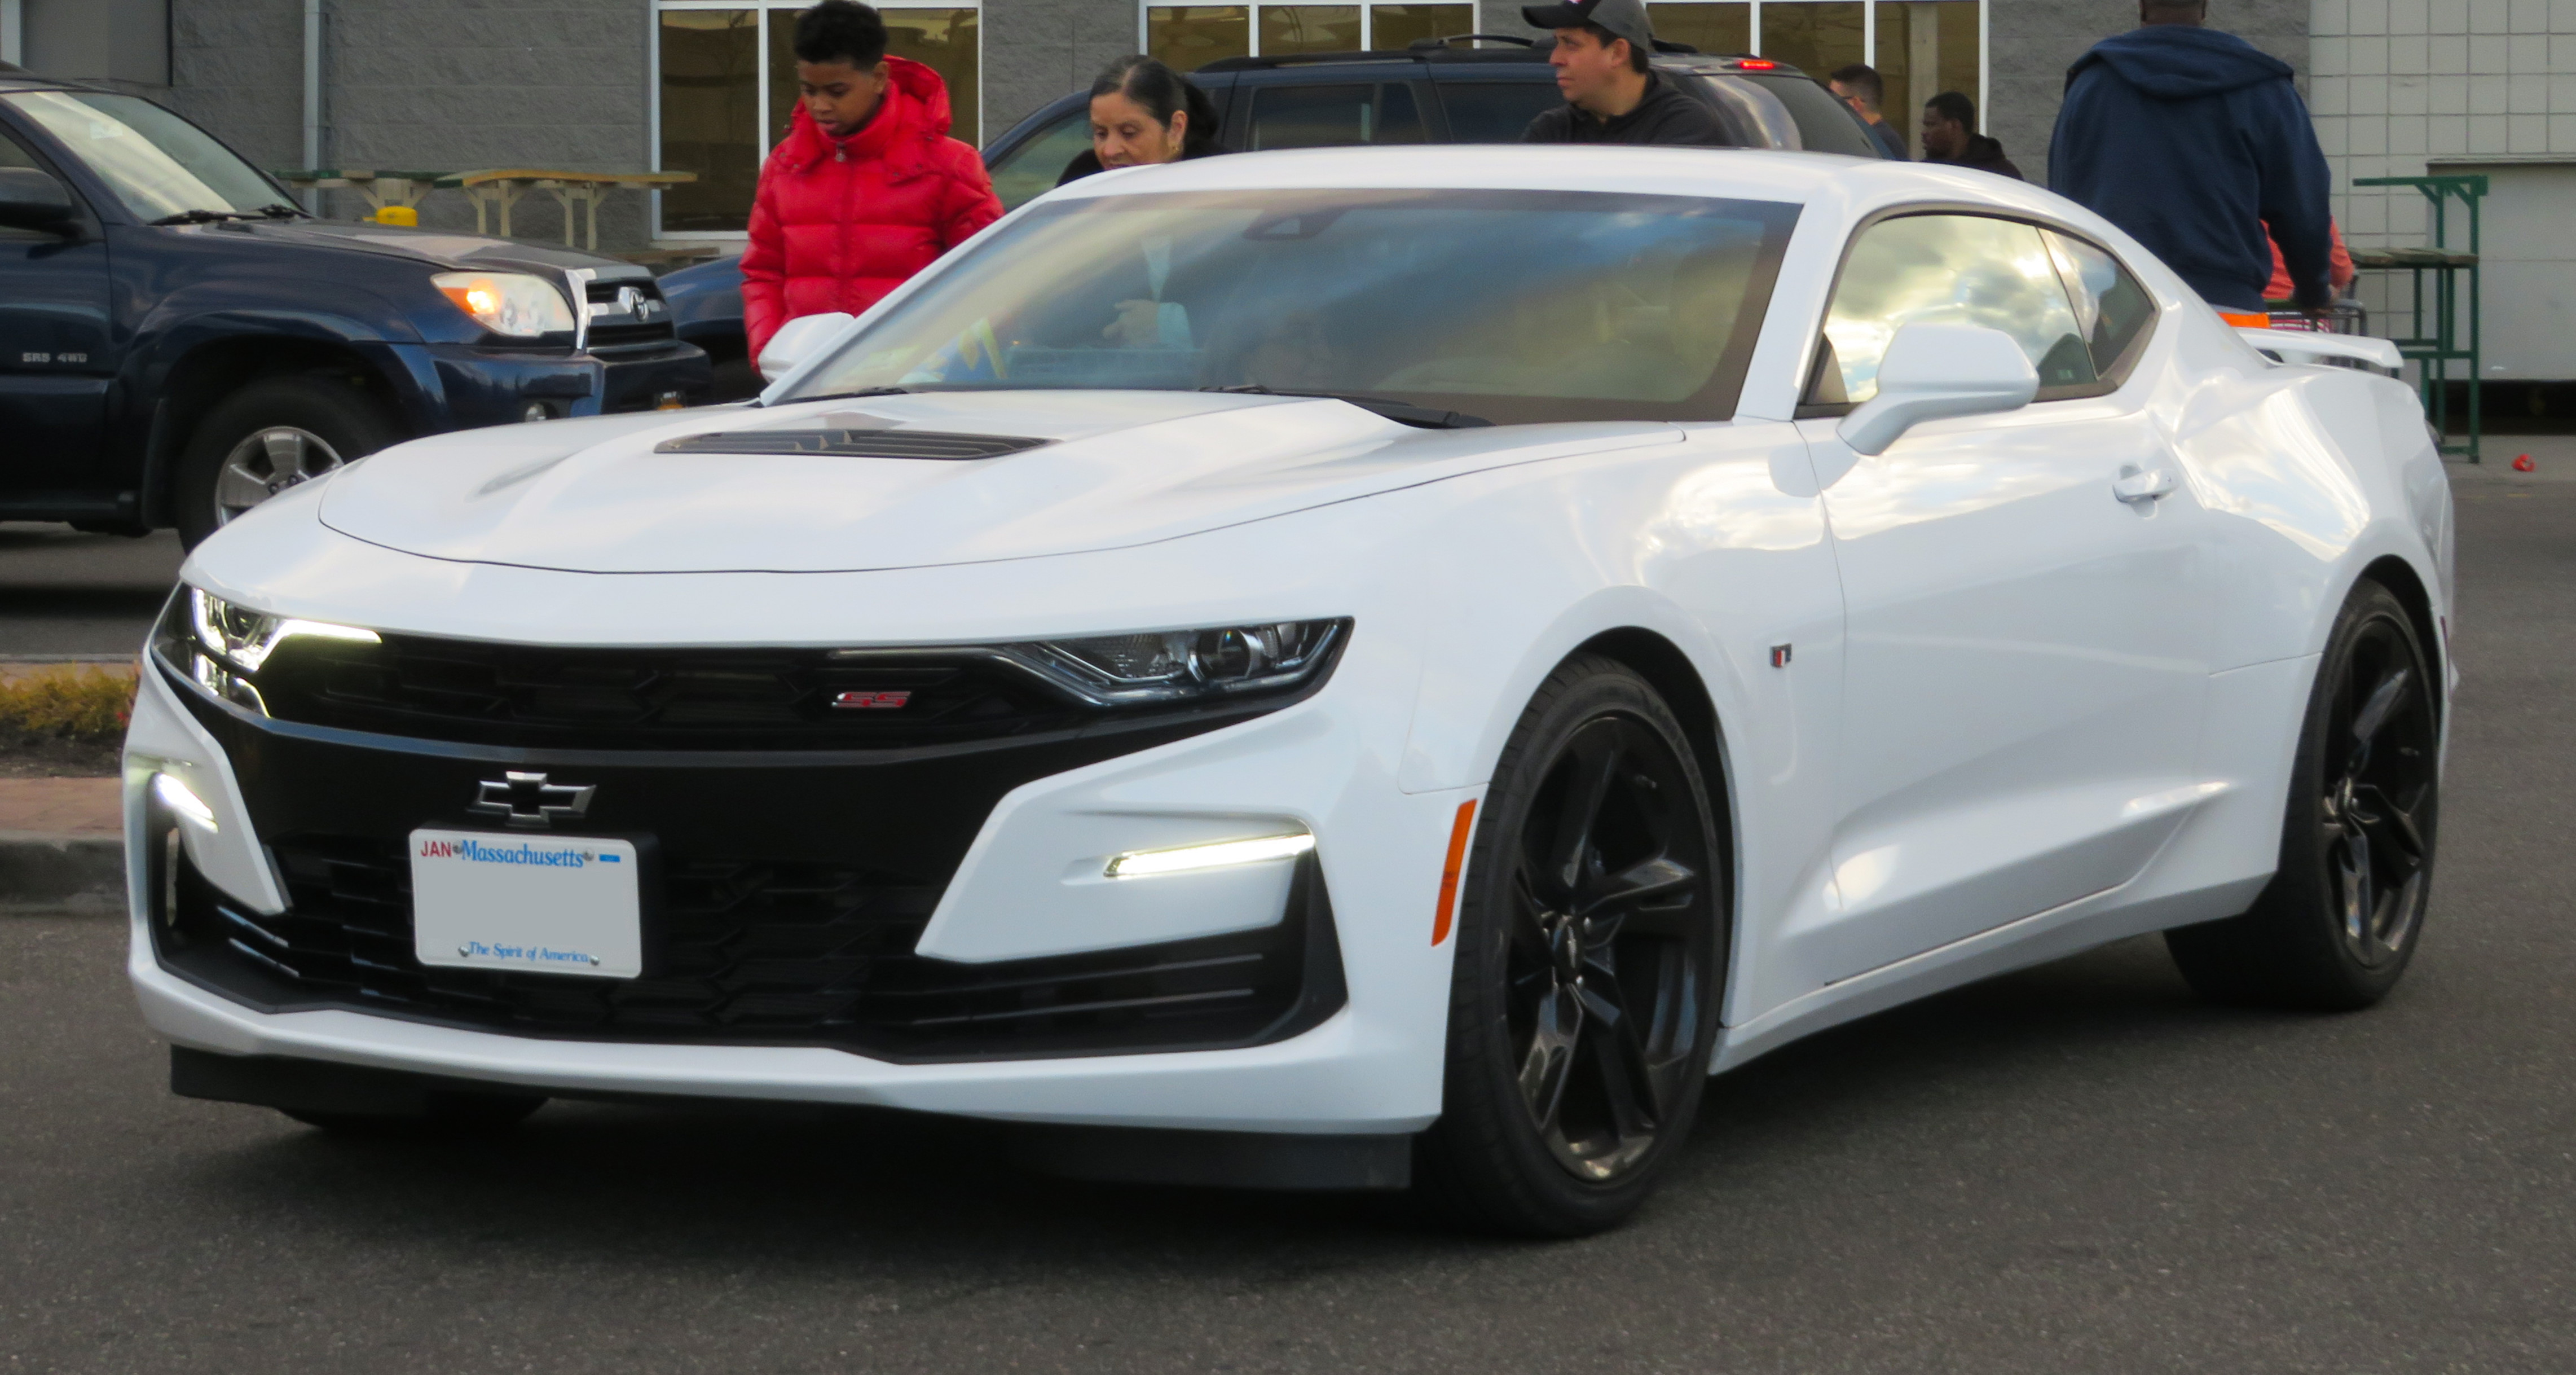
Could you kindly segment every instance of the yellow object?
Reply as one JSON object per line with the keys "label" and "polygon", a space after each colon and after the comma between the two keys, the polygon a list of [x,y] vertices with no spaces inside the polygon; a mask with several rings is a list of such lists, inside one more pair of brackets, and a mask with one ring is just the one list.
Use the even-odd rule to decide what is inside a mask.
{"label": "yellow object", "polygon": [[411,206],[399,205],[386,205],[379,209],[374,218],[378,224],[417,228],[419,220],[417,209]]}

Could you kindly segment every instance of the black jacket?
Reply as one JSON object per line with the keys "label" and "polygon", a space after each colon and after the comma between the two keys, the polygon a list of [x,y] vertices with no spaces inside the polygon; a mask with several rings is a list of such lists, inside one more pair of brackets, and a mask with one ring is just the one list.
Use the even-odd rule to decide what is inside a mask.
{"label": "black jacket", "polygon": [[2106,39],[2073,64],[2049,154],[2050,188],[2100,214],[2139,240],[2206,299],[2226,310],[2260,311],[2271,274],[2272,239],[2277,239],[2301,305],[2318,307],[2330,299],[2329,192],[2333,179],[2289,66],[2222,31],[2182,25],[2153,25]]}
{"label": "black jacket", "polygon": [[1965,167],[2019,180],[2027,180],[2015,164],[2006,157],[1998,140],[1985,135],[1971,134],[1965,149],[1960,155],[1950,158],[1926,157],[1927,163]]}
{"label": "black jacket", "polygon": [[1627,114],[1603,122],[1569,103],[1543,111],[1524,130],[1523,143],[1570,143],[1645,146],[1732,146],[1713,108],[1681,92],[1659,73],[1649,72],[1647,89],[1639,104]]}

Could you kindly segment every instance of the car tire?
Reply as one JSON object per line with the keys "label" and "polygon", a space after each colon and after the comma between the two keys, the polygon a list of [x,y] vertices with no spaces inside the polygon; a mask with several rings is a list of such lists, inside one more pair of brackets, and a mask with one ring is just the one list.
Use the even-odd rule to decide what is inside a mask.
{"label": "car tire", "polygon": [[2413,620],[2394,594],[2366,580],[2348,597],[2320,660],[2294,762],[2277,873],[2250,909],[2239,917],[2167,931],[2168,948],[2194,992],[2215,1001],[2308,1010],[2355,1010],[2378,1002],[2398,982],[2420,941],[2433,867],[2439,795],[2439,689]]}
{"label": "car tire", "polygon": [[1566,1238],[1614,1227],[1638,1207],[1676,1156],[1697,1112],[1714,1043],[1728,940],[1728,879],[1708,792],[1686,733],[1655,689],[1625,664],[1580,654],[1551,673],[1517,721],[1481,807],[1460,894],[1441,1119],[1417,1140],[1416,1190],[1439,1212],[1458,1224],[1507,1235]]}
{"label": "car tire", "polygon": [[336,1135],[378,1138],[468,1136],[501,1132],[518,1125],[549,1101],[541,1096],[440,1091],[429,1094],[423,1111],[402,1114],[329,1112],[282,1109],[286,1117]]}
{"label": "car tire", "polygon": [[338,376],[314,374],[267,378],[249,384],[217,404],[196,426],[175,475],[175,518],[184,544],[193,549],[223,524],[274,494],[405,438],[394,416],[366,393]]}

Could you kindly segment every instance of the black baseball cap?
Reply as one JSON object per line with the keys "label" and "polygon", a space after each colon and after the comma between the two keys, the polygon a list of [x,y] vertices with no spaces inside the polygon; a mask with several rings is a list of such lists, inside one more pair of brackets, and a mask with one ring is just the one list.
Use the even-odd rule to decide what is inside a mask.
{"label": "black baseball cap", "polygon": [[1650,54],[1655,50],[1651,26],[1643,0],[1564,0],[1563,3],[1523,6],[1522,13],[1525,21],[1533,27],[1553,30],[1595,25],[1620,38],[1626,39],[1637,52]]}

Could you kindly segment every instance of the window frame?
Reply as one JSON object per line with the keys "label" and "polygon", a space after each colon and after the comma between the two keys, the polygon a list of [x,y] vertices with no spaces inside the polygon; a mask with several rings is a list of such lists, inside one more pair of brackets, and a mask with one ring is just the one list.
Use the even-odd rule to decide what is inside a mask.
{"label": "window frame", "polygon": [[[1823,365],[1833,352],[1824,331],[1853,250],[1864,235],[1880,224],[1895,219],[1942,215],[1995,219],[2060,234],[2101,251],[2138,286],[2154,307],[2145,322],[2108,368],[2097,368],[2096,382],[2040,389],[2031,405],[2114,395],[2128,384],[2168,309],[2121,254],[2101,242],[2094,234],[2039,214],[1970,203],[1932,201],[1886,207],[1865,216],[1847,232],[1800,364],[1801,381],[1792,415],[1796,419],[1841,417],[1865,403],[1813,401],[1823,379]],[[2052,254],[2052,270],[2073,307],[2072,296]]]}
{"label": "window frame", "polygon": [[[646,62],[648,163],[651,171],[663,171],[662,14],[674,11],[756,11],[754,108],[765,123],[770,104],[769,27],[776,13],[796,15],[811,4],[790,4],[775,0],[649,0]],[[979,138],[987,133],[985,98],[986,21],[989,17],[984,0],[869,0],[879,10],[977,10],[975,63],[978,77],[975,117]],[[664,191],[648,190],[648,223],[653,244],[747,243],[748,230],[667,230],[664,219]],[[774,144],[765,124],[755,128],[753,143],[764,163]]]}

